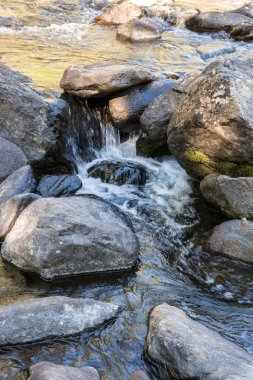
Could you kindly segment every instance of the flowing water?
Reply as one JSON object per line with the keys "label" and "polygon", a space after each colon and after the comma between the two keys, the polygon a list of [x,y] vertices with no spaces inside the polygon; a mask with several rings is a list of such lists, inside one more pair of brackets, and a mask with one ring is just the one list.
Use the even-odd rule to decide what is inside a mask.
{"label": "flowing water", "polygon": [[[121,144],[116,130],[103,118],[98,110],[89,111],[85,105],[82,113],[87,116],[84,122],[89,123],[91,117],[98,120],[103,138],[103,148],[99,151],[89,142],[95,157],[92,163],[81,158],[74,139],[69,136],[68,144],[83,184],[80,193],[93,193],[118,205],[130,216],[140,240],[141,246],[139,261],[133,271],[114,275],[72,278],[46,283],[36,278],[22,274],[7,264],[0,264],[0,305],[27,298],[60,294],[76,297],[89,297],[121,305],[121,311],[117,319],[94,333],[17,347],[1,351],[1,358],[13,359],[24,369],[42,360],[48,360],[56,363],[77,366],[92,365],[98,369],[103,380],[127,380],[135,370],[144,369],[153,380],[169,379],[162,368],[157,368],[146,359],[144,348],[148,316],[152,308],[164,302],[178,306],[186,311],[189,315],[215,330],[253,354],[252,292],[253,288],[253,275],[251,266],[219,257],[212,257],[201,249],[201,236],[215,225],[223,221],[222,217],[203,202],[199,195],[196,185],[172,157],[164,157],[158,160],[137,157],[135,150],[136,135]],[[46,26],[36,25],[37,16],[34,8],[26,9],[23,1],[14,1],[8,11],[12,16],[17,8],[27,16],[28,10],[32,25],[19,30],[0,28],[0,52],[2,60],[12,67],[32,76],[38,89],[45,91],[59,91],[58,83],[63,70],[70,63],[84,64],[109,61],[140,63],[158,73],[193,71],[202,67],[218,54],[252,56],[252,45],[233,43],[224,35],[209,36],[191,33],[182,28],[168,28],[161,42],[145,45],[125,45],[116,41],[114,28],[106,28],[91,24],[97,11],[89,6],[84,7],[82,1],[78,2],[82,6],[77,13],[82,22],[73,23],[73,15],[62,23],[50,24],[50,16]],[[148,180],[145,186],[139,187],[131,185],[118,186],[102,183],[99,179],[87,178],[87,169],[94,163],[106,159],[114,159],[139,163],[145,167],[148,173]],[[217,9],[219,2],[196,2],[183,1],[185,7],[194,6]],[[235,1],[223,1],[222,7],[240,6],[243,2]],[[2,0],[5,12],[10,1]]]}

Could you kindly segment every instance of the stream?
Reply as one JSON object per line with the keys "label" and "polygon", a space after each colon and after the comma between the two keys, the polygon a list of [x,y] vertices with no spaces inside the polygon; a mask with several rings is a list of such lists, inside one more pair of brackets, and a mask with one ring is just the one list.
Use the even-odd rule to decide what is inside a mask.
{"label": "stream", "polygon": [[[252,266],[220,257],[211,256],[201,248],[201,239],[204,233],[225,219],[203,201],[199,193],[197,184],[186,174],[173,157],[164,157],[157,159],[138,157],[135,150],[137,135],[131,135],[127,141],[120,143],[119,133],[94,109],[93,114],[99,121],[103,138],[103,148],[95,153],[95,161],[85,163],[79,156],[72,138],[68,141],[83,184],[79,194],[94,194],[114,203],[130,216],[141,244],[139,260],[133,271],[111,275],[81,276],[47,283],[30,275],[24,275],[9,265],[0,262],[0,305],[37,296],[62,295],[93,298],[121,305],[121,311],[117,319],[94,333],[8,348],[0,350],[0,359],[12,359],[25,370],[35,363],[47,360],[55,363],[80,367],[88,365],[95,367],[100,373],[102,380],[127,380],[134,371],[143,369],[152,380],[169,380],[162,366],[158,368],[147,360],[144,349],[148,316],[152,308],[164,302],[178,306],[203,324],[217,331],[226,338],[236,343],[253,355],[253,279]],[[141,64],[157,74],[166,76],[170,73],[182,73],[195,71],[202,68],[217,56],[253,57],[253,45],[231,41],[225,34],[210,35],[193,33],[182,27],[172,27],[168,25],[161,41],[147,44],[125,44],[115,40],[115,28],[95,25],[92,21],[99,10],[80,1],[80,8],[68,16],[48,12],[43,26],[34,9],[29,9],[31,25],[18,29],[0,28],[0,60],[13,69],[18,70],[32,78],[37,89],[50,94],[60,92],[59,81],[65,68],[72,63],[84,65],[101,62],[112,62],[134,64]],[[106,159],[114,159],[138,163],[144,166],[149,174],[146,186],[125,185],[121,186],[102,183],[100,179],[88,178],[87,169],[96,162]],[[20,13],[20,16],[27,16],[26,2],[14,1],[11,9],[6,8],[7,0],[2,0],[3,15]],[[201,7],[209,10],[211,5],[203,1],[177,1],[176,4],[188,8]],[[222,9],[239,7],[245,1],[222,1]],[[220,9],[220,1],[213,1],[211,10]],[[88,123],[91,116],[88,109],[84,109]]]}

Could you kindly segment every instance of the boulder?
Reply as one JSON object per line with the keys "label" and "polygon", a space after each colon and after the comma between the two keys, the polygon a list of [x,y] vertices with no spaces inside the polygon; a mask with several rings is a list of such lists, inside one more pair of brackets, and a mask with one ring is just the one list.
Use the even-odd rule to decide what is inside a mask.
{"label": "boulder", "polygon": [[149,380],[149,377],[142,371],[138,371],[134,373],[130,378],[130,380]]}
{"label": "boulder", "polygon": [[230,33],[230,37],[236,40],[240,41],[251,42],[253,39],[253,19],[252,22],[248,23],[244,23],[233,27]]}
{"label": "boulder", "polygon": [[150,18],[144,18],[142,19],[136,19],[129,22],[125,24],[119,26],[117,32],[117,39],[124,42],[149,42],[154,41],[161,38],[164,29],[161,24],[154,20]]}
{"label": "boulder", "polygon": [[118,306],[112,304],[84,298],[74,298],[59,296],[51,296],[51,297],[27,299],[27,300],[0,307],[0,345],[12,345],[38,341],[48,338],[69,336],[97,328],[102,324],[110,320],[116,316],[119,310]]}
{"label": "boulder", "polygon": [[217,380],[248,380],[253,379],[253,357],[237,345],[223,338],[216,332],[193,320],[187,316],[185,312],[173,306],[163,304],[158,306],[152,311],[149,321],[149,327],[147,339],[147,353],[152,360],[167,368],[168,374],[180,379]]}
{"label": "boulder", "polygon": [[165,144],[167,140],[167,126],[173,113],[181,102],[185,95],[173,90],[164,93],[157,97],[144,111],[140,119],[141,126],[141,130],[145,132],[148,138],[152,141],[163,141]]}
{"label": "boulder", "polygon": [[96,21],[101,24],[106,25],[118,25],[127,23],[132,20],[135,19],[142,17],[143,13],[140,7],[130,2],[123,2],[123,3],[112,6],[106,7],[102,10],[101,14],[100,14],[96,17]]}
{"label": "boulder", "polygon": [[100,380],[100,376],[94,367],[88,367],[78,368],[62,365],[57,365],[50,362],[41,362],[34,365],[30,368],[30,376],[28,380],[87,380]]}
{"label": "boulder", "polygon": [[199,12],[185,21],[185,26],[192,31],[199,32],[217,32],[222,31],[231,32],[232,28],[245,22],[250,22],[251,20],[250,18],[244,15],[238,13],[224,12]]}
{"label": "boulder", "polygon": [[0,164],[1,162],[0,169],[0,182],[1,182],[11,174],[18,169],[27,164],[27,160],[24,154],[20,148],[16,145],[9,141],[5,139],[0,137]]}
{"label": "boulder", "polygon": [[88,168],[88,176],[96,178],[101,178],[102,182],[113,184],[122,185],[126,184],[139,185],[145,185],[147,177],[147,173],[145,168],[141,165],[133,162],[117,161],[108,161],[104,160],[97,163]]}
{"label": "boulder", "polygon": [[82,181],[80,179],[77,175],[48,175],[42,177],[38,185],[36,190],[38,194],[39,194],[43,197],[54,197],[69,196],[73,195],[80,189],[82,185]]}
{"label": "boulder", "polygon": [[138,259],[139,247],[139,242],[133,230],[131,222],[117,207],[97,197],[88,196],[75,196],[68,198],[42,198],[34,202],[23,211],[3,243],[1,253],[3,258],[23,270],[37,273],[46,280],[50,280],[56,277],[100,272],[126,270],[132,268]]}
{"label": "boulder", "polygon": [[253,152],[252,148],[253,130],[253,111],[251,105],[251,101],[253,94],[253,60],[228,59],[211,63],[191,85],[188,96],[184,98],[172,116],[168,128],[168,143],[169,149],[184,168],[191,174],[200,178],[212,173],[218,173],[236,177],[244,177],[253,176]]}
{"label": "boulder", "polygon": [[223,223],[215,227],[210,234],[207,244],[207,249],[216,254],[219,254],[227,256],[232,259],[236,259],[242,261],[253,264],[253,222],[245,220],[231,220]]}
{"label": "boulder", "polygon": [[40,198],[40,196],[35,194],[25,193],[27,194],[23,194],[15,196],[11,198],[7,201],[4,203],[0,205],[0,240],[3,240],[8,233],[9,233],[18,217],[27,206],[36,200]]}
{"label": "boulder", "polygon": [[221,209],[221,211],[227,215],[232,218],[244,218],[253,219],[253,177],[245,177],[233,178],[226,176],[222,175],[218,176],[213,174],[210,174],[203,179],[200,185],[200,189],[202,194],[207,201],[217,207]]}
{"label": "boulder", "polygon": [[61,80],[60,85],[63,90],[67,92],[84,98],[104,96],[142,83],[146,83],[152,81],[152,76],[150,72],[140,66],[136,66],[113,64],[99,64],[95,65],[91,65],[82,67],[81,66],[73,65],[66,69]]}
{"label": "boulder", "polygon": [[238,13],[248,17],[253,18],[253,5],[251,1],[250,3],[246,4],[239,8],[230,12],[235,13],[239,14]]}
{"label": "boulder", "polygon": [[26,165],[17,170],[5,179],[0,185],[0,204],[5,202],[9,199],[17,195],[25,193],[31,193],[35,190],[36,186],[36,182],[32,168],[28,165]]}
{"label": "boulder", "polygon": [[[0,63],[0,137],[6,139],[15,144],[22,150],[29,161],[38,161],[44,159],[46,155],[49,155],[55,147],[58,138],[59,118],[60,109],[57,102],[48,103],[32,88],[32,84],[30,79],[9,69],[4,65]],[[25,159],[22,155],[22,161]]]}
{"label": "boulder", "polygon": [[149,84],[135,87],[124,92],[119,94],[109,101],[109,109],[113,122],[114,126],[119,128],[121,130],[126,129],[126,127],[133,125],[139,122],[140,117],[143,112],[148,105],[158,96],[176,86],[176,80],[170,79],[161,79],[153,82]]}

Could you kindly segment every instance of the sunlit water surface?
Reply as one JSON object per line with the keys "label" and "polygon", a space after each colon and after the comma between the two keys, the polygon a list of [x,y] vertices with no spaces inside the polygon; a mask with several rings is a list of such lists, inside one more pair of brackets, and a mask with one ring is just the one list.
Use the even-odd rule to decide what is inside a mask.
{"label": "sunlit water surface", "polygon": [[[87,168],[94,163],[85,163],[75,156],[83,186],[79,193],[93,193],[113,202],[130,215],[140,240],[141,250],[138,265],[131,273],[103,276],[74,278],[50,283],[45,283],[31,276],[25,276],[6,264],[0,265],[0,305],[30,297],[61,294],[76,297],[91,297],[121,305],[121,312],[114,322],[90,335],[83,334],[73,337],[2,350],[1,358],[13,358],[24,369],[37,362],[47,360],[57,363],[77,366],[92,365],[98,369],[103,380],[127,380],[134,370],[144,369],[153,380],[167,379],[165,373],[148,362],[145,357],[144,347],[148,315],[151,309],[163,302],[177,305],[199,321],[216,330],[229,339],[236,342],[250,353],[253,353],[252,293],[253,285],[252,267],[220,257],[213,257],[203,251],[198,244],[204,232],[224,220],[200,199],[197,187],[173,158],[165,157],[159,160],[141,158],[135,155],[135,136],[120,146],[117,134],[112,128],[101,121],[105,142],[103,150],[96,153],[96,161],[112,158],[140,163],[145,166],[148,173],[148,181],[144,187],[126,185],[122,186],[103,184],[100,180],[87,177]],[[94,25],[92,21],[97,10],[82,6],[77,14],[78,22],[74,23],[72,13],[69,22],[57,23],[41,26],[35,8],[40,2],[31,2],[30,8],[22,1],[12,2],[12,9],[7,9],[11,16],[20,8],[20,16],[29,14],[32,25],[18,30],[0,28],[0,53],[2,61],[32,77],[38,90],[59,91],[58,83],[65,67],[72,63],[85,64],[100,62],[116,62],[141,64],[159,74],[193,71],[204,66],[217,56],[252,56],[252,46],[233,42],[224,35],[209,36],[192,33],[182,28],[168,28],[160,42],[145,45],[120,43],[115,38],[115,29]],[[243,3],[238,1],[177,2],[189,8],[216,9],[237,7]],[[4,7],[9,1],[3,0]]]}

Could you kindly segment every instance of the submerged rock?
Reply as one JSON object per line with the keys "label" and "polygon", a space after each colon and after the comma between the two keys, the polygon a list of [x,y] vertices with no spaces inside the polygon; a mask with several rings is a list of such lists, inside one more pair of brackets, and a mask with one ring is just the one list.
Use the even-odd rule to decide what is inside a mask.
{"label": "submerged rock", "polygon": [[41,362],[34,365],[30,368],[30,375],[29,380],[64,380],[100,380],[100,376],[94,367],[88,367],[78,368],[62,365],[57,365],[50,362]]}
{"label": "submerged rock", "polygon": [[231,177],[221,175],[219,176],[211,174],[205,177],[200,184],[200,188],[201,192],[206,200],[215,206],[221,209],[221,211],[230,217],[235,218],[246,218],[253,219],[253,178],[251,177],[247,178],[243,177],[235,178],[229,178]]}
{"label": "submerged rock", "polygon": [[0,185],[0,204],[5,202],[9,199],[17,195],[25,193],[31,193],[35,190],[36,186],[36,182],[32,168],[28,165],[26,165],[17,170],[5,179]]}
{"label": "submerged rock", "polygon": [[153,82],[149,84],[136,87],[119,94],[109,101],[109,107],[110,113],[112,117],[113,123],[116,127],[122,130],[126,127],[132,126],[138,122],[142,113],[149,104],[158,96],[176,86],[176,80],[170,79],[161,79]]}
{"label": "submerged rock", "polygon": [[5,139],[0,137],[0,164],[1,162],[0,171],[0,182],[1,182],[11,174],[18,169],[27,164],[27,160],[24,154],[20,148],[16,145],[9,141]]}
{"label": "submerged rock", "polygon": [[117,39],[121,41],[138,42],[149,42],[154,41],[161,38],[164,29],[161,24],[155,21],[150,18],[146,18],[142,19],[137,19],[133,20],[126,24],[119,26],[117,32]]}
{"label": "submerged rock", "polygon": [[211,173],[218,173],[236,177],[244,177],[253,176],[253,157],[252,150],[253,128],[253,111],[251,105],[251,101],[253,94],[253,60],[228,59],[223,61],[217,61],[209,65],[200,76],[192,83],[188,96],[184,98],[172,116],[168,128],[168,143],[169,149],[180,163],[189,173],[201,178]]}
{"label": "submerged rock", "polygon": [[25,20],[21,19],[14,18],[10,17],[0,17],[0,27],[15,28],[23,27],[25,24]]}
{"label": "submerged rock", "polygon": [[168,373],[181,379],[216,380],[249,380],[253,378],[253,357],[237,345],[223,338],[216,332],[189,318],[185,312],[173,306],[162,304],[154,309],[150,315],[147,342],[147,348],[148,354],[152,360],[164,366],[168,369]]}
{"label": "submerged rock", "polygon": [[149,377],[142,371],[138,371],[134,373],[130,378],[130,380],[149,380]]}
{"label": "submerged rock", "polygon": [[253,264],[253,222],[245,220],[233,220],[231,221],[225,222],[219,225],[214,228],[208,241],[208,249],[212,252],[216,254],[221,254],[229,257],[233,259],[236,259]]}
{"label": "submerged rock", "polygon": [[232,28],[230,35],[230,37],[236,40],[248,42],[246,41],[252,41],[253,39],[253,19],[252,22],[248,23],[244,23],[236,26]]}
{"label": "submerged rock", "polygon": [[119,4],[112,6],[104,8],[101,13],[96,17],[96,21],[101,24],[106,25],[118,25],[127,23],[132,20],[135,19],[140,18],[143,14],[141,8],[134,4],[130,2],[124,2],[121,4]]}
{"label": "submerged rock", "polygon": [[36,190],[41,196],[46,197],[54,197],[69,196],[73,195],[80,189],[82,185],[82,181],[80,179],[77,175],[59,175],[51,176],[43,176],[38,185]]}
{"label": "submerged rock", "polygon": [[230,32],[235,26],[251,20],[250,18],[241,14],[228,12],[200,12],[185,21],[185,26],[189,29],[196,32],[216,32],[223,31]]}
{"label": "submerged rock", "polygon": [[145,185],[147,177],[146,169],[142,165],[131,162],[119,161],[101,161],[88,168],[88,176],[96,178],[101,178],[102,182],[106,182],[106,183],[122,185],[126,184],[139,185]]}
{"label": "submerged rock", "polygon": [[84,98],[104,96],[142,83],[146,83],[152,81],[152,76],[150,72],[140,66],[135,66],[111,64],[99,64],[95,65],[91,65],[82,67],[81,66],[73,65],[66,69],[61,80],[60,85],[63,90],[67,92]]}
{"label": "submerged rock", "polygon": [[11,345],[37,341],[48,338],[69,336],[75,334],[94,329],[113,318],[117,315],[119,309],[117,305],[84,298],[72,298],[60,296],[52,296],[50,297],[31,299],[11,304],[0,308],[0,345]]}
{"label": "submerged rock", "polygon": [[21,366],[20,368],[20,364],[16,361],[8,359],[2,360],[0,360],[0,379],[3,380],[27,380],[27,378],[23,372]]}
{"label": "submerged rock", "polygon": [[23,270],[38,273],[42,278],[50,280],[56,277],[100,272],[126,270],[132,268],[138,259],[139,247],[139,242],[134,232],[130,220],[116,207],[95,196],[75,196],[68,198],[42,198],[34,202],[23,211],[3,243],[1,253],[3,258]]}
{"label": "submerged rock", "polygon": [[27,206],[36,200],[40,198],[40,196],[35,194],[25,193],[27,194],[23,194],[15,196],[11,198],[6,202],[0,205],[0,240],[3,240],[8,233],[9,233],[18,217]]}

